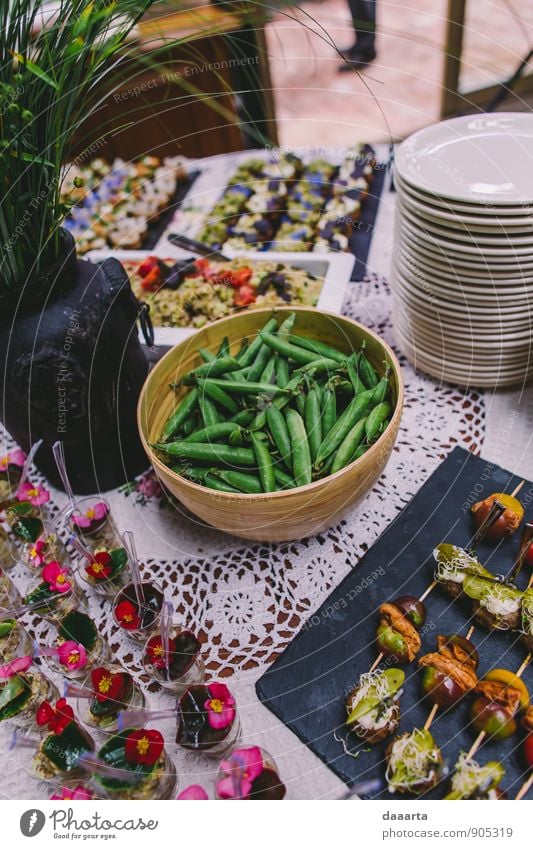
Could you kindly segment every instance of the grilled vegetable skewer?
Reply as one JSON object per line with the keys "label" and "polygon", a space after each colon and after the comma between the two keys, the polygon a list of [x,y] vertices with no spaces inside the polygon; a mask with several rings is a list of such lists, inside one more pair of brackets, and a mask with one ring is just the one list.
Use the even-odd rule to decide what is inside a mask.
{"label": "grilled vegetable skewer", "polygon": [[351,691],[346,700],[347,719],[346,723],[350,731],[362,740],[372,744],[378,743],[395,732],[399,726],[400,714],[399,702],[406,673],[399,669],[392,668],[384,671],[376,671],[362,674],[359,679],[358,685]]}

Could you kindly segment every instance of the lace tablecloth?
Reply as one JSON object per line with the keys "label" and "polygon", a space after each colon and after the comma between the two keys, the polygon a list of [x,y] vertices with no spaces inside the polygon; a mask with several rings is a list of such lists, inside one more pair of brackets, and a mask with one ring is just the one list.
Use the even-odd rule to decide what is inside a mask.
{"label": "lace tablecloth", "polygon": [[[402,364],[406,391],[404,413],[399,436],[387,468],[368,497],[341,522],[319,536],[289,544],[251,544],[206,527],[184,510],[175,509],[164,499],[151,475],[125,488],[106,494],[119,528],[134,530],[140,556],[149,574],[160,581],[175,604],[177,615],[202,637],[204,644],[206,667],[210,676],[224,678],[236,696],[246,741],[263,746],[275,758],[291,798],[318,798],[342,796],[344,785],[255,698],[254,682],[350,569],[356,569],[360,558],[456,444],[529,477],[533,472],[533,459],[526,459],[533,419],[532,396],[522,391],[496,393],[459,389],[416,372],[396,347],[390,314],[390,293],[387,277],[392,245],[394,194],[386,190],[380,208],[369,261],[369,273],[363,283],[354,283],[342,311],[380,333],[396,351]],[[11,730],[4,723],[0,730],[0,744],[4,767],[0,775],[0,798],[47,798],[51,789],[27,774],[30,756],[26,750],[8,751]],[[91,596],[89,609],[120,663],[137,676],[145,688],[150,707],[171,706],[171,698],[142,680],[139,651],[117,634],[109,621],[109,604]],[[196,782],[209,786],[216,763],[177,749],[171,724],[152,723],[163,730],[178,771],[181,788]],[[191,205],[200,207],[220,192],[236,157],[218,157],[196,164],[208,167],[191,189]],[[30,575],[17,565],[10,574],[21,591],[28,586]],[[64,494],[53,491],[53,513],[64,505]],[[39,641],[45,641],[46,626],[37,622],[33,632]]]}

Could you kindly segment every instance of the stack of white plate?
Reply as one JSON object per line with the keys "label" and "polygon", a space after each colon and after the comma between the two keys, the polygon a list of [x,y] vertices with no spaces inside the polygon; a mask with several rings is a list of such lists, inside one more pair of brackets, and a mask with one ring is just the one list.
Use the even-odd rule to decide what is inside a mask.
{"label": "stack of white plate", "polygon": [[410,360],[423,370],[443,380],[481,386],[501,386],[521,382],[533,373],[532,317],[533,313],[533,114],[499,113],[457,118],[421,130],[402,143],[396,155],[396,184],[398,195],[392,276],[395,330],[398,343]]}

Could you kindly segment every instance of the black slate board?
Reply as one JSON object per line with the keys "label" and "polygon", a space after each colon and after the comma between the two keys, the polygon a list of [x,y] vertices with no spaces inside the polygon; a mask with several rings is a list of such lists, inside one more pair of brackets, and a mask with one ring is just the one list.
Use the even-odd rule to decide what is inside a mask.
{"label": "black slate board", "polygon": [[[520,480],[504,470],[478,458],[460,448],[455,448],[357,565],[309,620],[294,640],[255,685],[260,700],[347,784],[384,776],[383,754],[386,742],[370,749],[361,743],[359,758],[350,758],[333,736],[335,730],[344,736],[344,695],[350,691],[361,673],[368,670],[377,654],[374,644],[378,605],[405,593],[420,596],[432,581],[434,545],[446,540],[464,546],[474,532],[468,506],[496,491],[511,492]],[[434,649],[437,633],[467,633],[470,607],[460,599],[454,603],[437,587],[427,599],[427,620],[422,633],[423,653]],[[461,751],[468,751],[476,735],[468,728],[470,704],[464,699],[455,710],[436,717],[431,729],[451,769]],[[515,635],[489,633],[478,626],[472,638],[480,654],[479,675],[499,665],[516,671],[526,654]],[[506,775],[502,785],[513,799],[526,774],[521,754],[522,731],[503,743],[485,743],[477,756],[482,763],[492,759],[504,761]],[[401,701],[402,718],[399,732],[423,726],[429,712],[428,704],[420,701],[420,680],[415,663],[406,668],[407,677]],[[519,545],[520,532],[501,544],[482,544],[478,551],[481,561],[496,574],[506,573],[514,561]],[[527,481],[519,494],[528,514],[533,495],[533,484]],[[447,790],[443,784],[428,794],[428,798],[441,798]],[[533,692],[533,671],[530,666],[522,676]],[[525,573],[518,582],[523,588],[528,582]],[[390,798],[386,790],[382,798]]]}
{"label": "black slate board", "polygon": [[175,192],[162,214],[149,222],[146,234],[141,245],[141,250],[152,250],[156,247],[157,243],[171,222],[176,211],[180,206],[194,182],[200,174],[200,170],[194,170],[187,174],[187,179],[182,178],[178,180],[178,184]]}
{"label": "black slate board", "polygon": [[366,274],[368,257],[372,240],[381,197],[386,181],[386,175],[388,171],[387,163],[378,163],[374,169],[374,177],[371,184],[368,196],[362,208],[361,216],[349,238],[349,246],[356,259],[351,278],[351,282],[360,282]]}

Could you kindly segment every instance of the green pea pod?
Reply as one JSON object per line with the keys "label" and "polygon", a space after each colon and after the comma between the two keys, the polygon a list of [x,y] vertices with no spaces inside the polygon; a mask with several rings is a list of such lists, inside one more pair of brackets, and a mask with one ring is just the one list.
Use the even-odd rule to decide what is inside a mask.
{"label": "green pea pod", "polygon": [[379,381],[379,378],[375,370],[362,351],[359,356],[359,375],[366,388],[369,389],[376,387]]}
{"label": "green pea pod", "polygon": [[241,410],[240,412],[233,416],[230,421],[243,427],[248,427],[252,423],[255,413],[251,410]]}
{"label": "green pea pod", "polygon": [[284,390],[271,384],[256,382],[251,380],[241,381],[224,380],[217,378],[212,378],[210,383],[221,388],[227,393],[237,395],[263,395],[272,396],[280,394],[284,394],[290,397],[290,390],[288,385]]}
{"label": "green pea pod", "polygon": [[184,460],[214,464],[225,464],[231,466],[255,466],[255,455],[251,449],[235,447],[229,445],[210,443],[188,443],[181,441],[168,443],[155,443],[151,447],[172,457],[177,457]]}
{"label": "green pea pod", "polygon": [[216,356],[218,358],[227,357],[230,353],[230,347],[229,340],[227,336],[225,336],[222,341]]}
{"label": "green pea pod", "polygon": [[260,382],[269,383],[273,383],[275,375],[275,354],[269,358],[269,359],[259,379]]}
{"label": "green pea pod", "polygon": [[232,414],[237,414],[239,411],[239,405],[225,390],[222,386],[215,384],[210,379],[203,379],[198,381],[198,387],[200,391],[208,396],[215,402]]}
{"label": "green pea pod", "polygon": [[198,352],[204,361],[205,362],[211,362],[216,359],[215,355],[207,349],[203,348],[199,348]]}
{"label": "green pea pod", "polygon": [[231,432],[228,438],[229,444],[235,446],[242,446],[244,443],[245,432],[241,428],[237,428]]}
{"label": "green pea pod", "polygon": [[335,422],[337,417],[336,406],[336,395],[334,387],[328,383],[324,388],[321,412],[321,429],[322,435],[328,434]]}
{"label": "green pea pod", "polygon": [[342,353],[336,349],[320,341],[297,335],[290,335],[288,340],[290,343],[315,353],[319,357],[323,357],[333,359],[342,364],[346,359],[347,355]]}
{"label": "green pea pod", "polygon": [[198,378],[209,377],[218,377],[223,375],[240,369],[240,365],[236,359],[232,357],[222,357],[202,364],[181,378],[181,383],[185,385],[194,385]]}
{"label": "green pea pod", "polygon": [[170,466],[171,470],[180,475],[199,483],[203,482],[203,480],[208,470],[206,468],[198,467],[194,467],[184,464],[179,464]]}
{"label": "green pea pod", "polygon": [[294,488],[296,484],[292,478],[286,473],[276,465],[274,467],[274,473],[277,483],[284,489]]}
{"label": "green pea pod", "polygon": [[190,435],[193,431],[197,429],[199,425],[199,419],[195,414],[185,421],[180,429],[180,432],[183,437]]}
{"label": "green pea pod", "polygon": [[292,313],[279,325],[278,332],[278,337],[285,341],[288,341],[289,335],[293,329],[296,318],[296,313]]}
{"label": "green pea pod", "polygon": [[211,473],[239,491],[251,494],[258,494],[263,491],[261,482],[259,478],[253,475],[232,470],[211,469]]}
{"label": "green pea pod", "polygon": [[355,453],[361,442],[365,434],[365,427],[367,419],[363,418],[354,425],[352,429],[348,432],[335,454],[333,462],[330,471],[332,475],[350,463],[354,458]]}
{"label": "green pea pod", "polygon": [[355,452],[353,457],[353,461],[354,461],[360,458],[368,449],[368,444],[364,443],[359,446]]}
{"label": "green pea pod", "polygon": [[312,473],[311,458],[307,434],[302,416],[290,407],[285,414],[288,430],[291,441],[292,469],[296,486],[303,486],[312,482]]}
{"label": "green pea pod", "polygon": [[250,430],[253,431],[261,430],[265,427],[266,423],[266,408],[257,412],[250,426]]}
{"label": "green pea pod", "polygon": [[275,405],[271,404],[266,409],[266,420],[275,445],[280,455],[282,460],[287,460],[290,464],[291,450],[291,444],[284,415]]}
{"label": "green pea pod", "polygon": [[303,419],[305,416],[306,396],[302,390],[296,397],[295,401],[297,409],[300,415]]}
{"label": "green pea pod", "polygon": [[295,370],[295,373],[300,372],[307,372],[313,370],[317,375],[327,373],[332,373],[339,369],[340,365],[338,361],[328,358],[323,357],[312,361],[306,365]]}
{"label": "green pea pod", "polygon": [[243,430],[239,425],[233,422],[221,422],[195,431],[183,439],[182,441],[186,443],[191,442],[214,442],[227,439],[235,432],[239,433]]}
{"label": "green pea pod", "polygon": [[204,485],[212,489],[219,491],[234,493],[240,493],[240,490],[230,485],[218,477],[209,472],[205,476],[203,482]]}
{"label": "green pea pod", "polygon": [[235,358],[242,364],[241,361],[246,351],[249,346],[249,342],[246,338],[242,342],[238,353],[237,353]]}
{"label": "green pea pod", "polygon": [[288,359],[292,359],[301,364],[305,365],[312,362],[316,359],[316,355],[305,349],[287,342],[272,334],[260,331],[260,336],[263,342],[272,350],[280,354]]}
{"label": "green pea pod", "polygon": [[318,467],[331,454],[337,450],[347,434],[351,429],[363,416],[370,403],[373,394],[373,390],[366,390],[355,397],[335,423],[331,429],[323,438],[315,463]]}
{"label": "green pea pod", "polygon": [[358,366],[359,358],[358,354],[354,353],[346,360],[348,375],[353,387],[354,393],[356,395],[365,390],[365,386],[359,376]]}
{"label": "green pea pod", "polygon": [[289,367],[287,359],[278,354],[276,356],[275,365],[276,379],[277,385],[281,388],[286,387],[289,382]]}
{"label": "green pea pod", "polygon": [[[251,365],[254,361],[263,343],[259,335],[257,335],[250,343],[244,351],[240,352],[237,358],[241,368],[245,368]],[[277,323],[275,319],[271,319],[262,327],[262,332],[271,332],[275,331],[277,327]]]}
{"label": "green pea pod", "polygon": [[269,361],[271,356],[271,352],[268,346],[262,345],[253,363],[247,372],[246,379],[250,381],[258,381]]}
{"label": "green pea pod", "polygon": [[202,417],[204,427],[209,427],[215,424],[222,422],[222,417],[219,413],[214,402],[210,399],[206,393],[199,393],[198,398],[198,403]]}
{"label": "green pea pod", "polygon": [[378,404],[384,401],[386,397],[387,393],[389,389],[389,368],[387,367],[385,375],[380,380],[374,390],[372,401],[373,404]]}
{"label": "green pea pod", "polygon": [[390,404],[386,402],[382,402],[372,409],[367,418],[365,430],[366,438],[369,443],[373,441],[380,433],[380,428],[386,419],[390,416],[391,410]]}
{"label": "green pea pod", "polygon": [[198,389],[193,389],[182,399],[168,419],[165,425],[161,438],[162,443],[168,441],[176,432],[183,423],[190,417],[198,402]]}
{"label": "green pea pod", "polygon": [[272,492],[276,490],[276,484],[272,459],[266,442],[256,433],[252,433],[252,443],[259,472],[262,487],[264,492]]}
{"label": "green pea pod", "polygon": [[315,387],[311,387],[307,395],[305,406],[305,425],[307,433],[311,458],[312,462],[315,461],[322,439],[320,402],[317,391]]}

